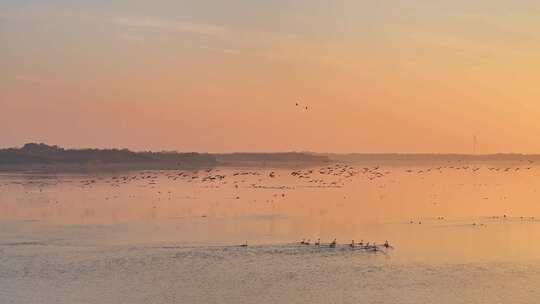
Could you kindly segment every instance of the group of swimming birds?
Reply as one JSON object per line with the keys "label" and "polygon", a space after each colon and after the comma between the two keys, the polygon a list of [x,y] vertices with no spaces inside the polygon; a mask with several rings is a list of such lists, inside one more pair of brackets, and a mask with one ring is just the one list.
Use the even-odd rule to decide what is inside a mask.
{"label": "group of swimming birds", "polygon": [[[357,244],[353,239],[350,244],[345,244],[341,245],[337,243],[337,239],[335,239],[329,243],[321,243],[320,238],[314,242],[310,242],[310,238],[309,240],[303,239],[299,242],[294,244],[305,246],[313,246],[319,248],[332,248],[343,247],[353,249],[368,251],[375,252],[388,249],[395,249],[387,240],[381,245],[379,245],[374,242],[365,242],[362,240]],[[247,240],[244,244],[240,245],[240,247],[248,247]]]}

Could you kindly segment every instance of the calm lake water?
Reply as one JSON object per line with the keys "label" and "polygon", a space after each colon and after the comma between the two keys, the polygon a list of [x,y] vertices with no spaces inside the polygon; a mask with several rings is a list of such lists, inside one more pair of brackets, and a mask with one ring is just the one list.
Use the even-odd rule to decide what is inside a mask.
{"label": "calm lake water", "polygon": [[[540,168],[526,162],[511,164],[498,164],[378,165],[374,164],[332,165],[302,168],[217,168],[210,171],[139,171],[116,173],[61,174],[31,173],[0,173],[0,303],[537,303],[540,296]],[[352,240],[382,244],[387,239],[395,248],[378,252],[351,249],[347,246]],[[339,244],[336,249],[297,244],[303,239],[319,240],[325,244],[336,238]],[[247,248],[237,246],[247,242]]]}

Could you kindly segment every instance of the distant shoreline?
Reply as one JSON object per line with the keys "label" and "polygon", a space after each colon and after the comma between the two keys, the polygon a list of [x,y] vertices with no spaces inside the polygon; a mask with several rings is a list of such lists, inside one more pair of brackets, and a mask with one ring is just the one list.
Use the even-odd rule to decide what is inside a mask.
{"label": "distant shoreline", "polygon": [[103,171],[150,170],[192,170],[217,167],[301,167],[331,163],[340,163],[382,165],[435,164],[444,165],[504,163],[521,163],[526,167],[540,161],[540,154],[485,154],[481,155],[459,154],[425,154],[380,153],[351,153],[347,154],[331,153],[293,152],[263,153],[231,153],[159,152],[135,152],[125,149],[65,149],[60,147],[43,144],[29,143],[20,148],[0,149],[0,171],[47,171],[70,172]]}
{"label": "distant shoreline", "polygon": [[74,173],[97,172],[139,171],[166,170],[175,170],[179,171],[186,170],[203,170],[213,168],[303,168],[313,166],[323,166],[328,162],[312,162],[308,161],[290,162],[266,162],[244,161],[236,162],[217,163],[210,165],[178,166],[174,164],[162,163],[135,163],[121,164],[117,163],[105,164],[68,164],[64,163],[42,164],[0,164],[0,173],[23,172]]}
{"label": "distant shoreline", "polygon": [[29,143],[20,148],[0,149],[0,171],[60,171],[65,172],[147,170],[182,170],[212,168],[217,166],[228,167],[271,167],[282,166],[286,167],[303,166],[307,164],[319,164],[331,162],[329,158],[325,156],[294,152],[272,153],[238,153],[218,154],[168,151],[162,152],[135,152],[125,149],[65,149],[60,147],[34,143]]}
{"label": "distant shoreline", "polygon": [[397,153],[365,154],[358,153],[352,154],[336,154],[328,153],[326,154],[318,154],[326,156],[335,162],[354,163],[409,164],[459,164],[472,164],[479,163],[487,164],[492,163],[496,164],[507,163],[522,163],[526,165],[531,165],[535,163],[540,163],[540,155],[536,154],[483,154],[479,155],[465,154],[401,154]]}

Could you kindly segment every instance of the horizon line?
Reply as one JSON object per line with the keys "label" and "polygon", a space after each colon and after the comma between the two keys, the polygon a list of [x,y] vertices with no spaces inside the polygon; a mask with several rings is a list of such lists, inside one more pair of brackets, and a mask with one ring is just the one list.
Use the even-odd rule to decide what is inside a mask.
{"label": "horizon line", "polygon": [[126,150],[137,153],[151,152],[156,153],[192,153],[216,155],[225,154],[282,154],[293,153],[302,154],[319,155],[364,156],[412,156],[456,156],[475,157],[498,156],[540,156],[540,152],[534,153],[512,152],[474,153],[476,154],[455,152],[323,152],[304,150],[299,151],[295,150],[283,151],[248,151],[218,152],[206,151],[186,150],[182,151],[176,150],[138,150],[126,148],[114,147],[103,148],[87,147],[67,148],[59,145],[49,144],[41,142],[29,142],[17,147],[0,147],[0,150],[15,149],[21,149],[28,144],[45,145],[49,147],[54,147],[66,150]]}

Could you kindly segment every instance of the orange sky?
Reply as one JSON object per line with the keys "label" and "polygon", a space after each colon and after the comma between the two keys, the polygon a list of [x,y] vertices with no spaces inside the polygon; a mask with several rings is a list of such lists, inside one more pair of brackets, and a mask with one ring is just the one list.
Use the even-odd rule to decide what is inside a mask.
{"label": "orange sky", "polygon": [[[185,151],[266,151],[305,150],[327,152],[471,152],[473,134],[478,135],[480,153],[505,152],[540,153],[540,89],[539,85],[540,5],[532,1],[475,1],[474,5],[465,1],[307,1],[172,1],[55,1],[51,2],[6,0],[0,7],[0,146],[17,146],[30,141],[41,141],[68,147],[127,147],[133,149],[173,149]],[[307,111],[295,106],[296,102],[309,107]]]}

